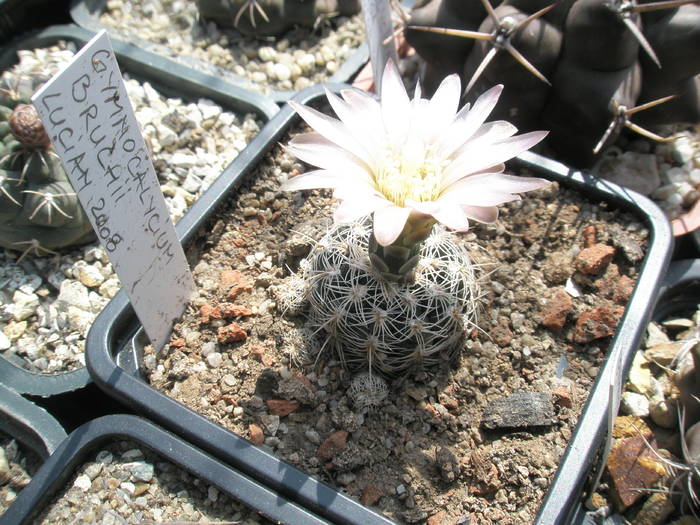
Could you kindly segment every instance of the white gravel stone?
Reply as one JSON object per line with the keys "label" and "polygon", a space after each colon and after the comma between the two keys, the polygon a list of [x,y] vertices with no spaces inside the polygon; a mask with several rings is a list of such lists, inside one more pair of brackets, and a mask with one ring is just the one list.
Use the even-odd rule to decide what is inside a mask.
{"label": "white gravel stone", "polygon": [[88,290],[83,284],[78,281],[67,279],[61,283],[60,291],[57,300],[59,306],[67,310],[68,307],[73,306],[88,311],[90,308],[90,304],[88,294]]}
{"label": "white gravel stone", "polygon": [[86,265],[79,268],[77,277],[81,284],[87,287],[97,287],[101,285],[105,281],[105,277],[99,269],[92,265]]}
{"label": "white gravel stone", "polygon": [[39,304],[39,298],[36,294],[32,293],[27,294],[17,289],[13,296],[14,309],[13,310],[13,318],[17,321],[23,321],[34,315]]}
{"label": "white gravel stone", "polygon": [[11,348],[12,344],[8,337],[6,336],[4,332],[0,331],[0,350],[6,350],[10,348]]}
{"label": "white gravel stone", "polygon": [[74,486],[85,492],[91,488],[92,481],[87,475],[83,474],[77,477],[74,483]]}
{"label": "white gravel stone", "polygon": [[222,365],[223,359],[221,353],[217,352],[213,352],[206,356],[207,363],[213,368],[217,368]]}
{"label": "white gravel stone", "polygon": [[621,408],[623,414],[640,417],[645,417],[649,416],[649,400],[643,395],[630,391],[622,393]]}

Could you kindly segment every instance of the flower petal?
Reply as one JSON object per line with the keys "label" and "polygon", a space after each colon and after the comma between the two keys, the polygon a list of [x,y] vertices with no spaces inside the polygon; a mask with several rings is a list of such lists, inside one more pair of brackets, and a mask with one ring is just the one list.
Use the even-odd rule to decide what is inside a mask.
{"label": "flower petal", "polygon": [[492,223],[496,221],[499,214],[498,208],[494,206],[461,206],[461,208],[467,217],[483,223]]}
{"label": "flower petal", "polygon": [[467,176],[452,184],[443,190],[441,198],[447,198],[453,201],[478,206],[490,206],[515,200],[513,194],[522,193],[538,189],[550,184],[546,179],[523,177],[500,173],[483,173],[477,175]]}
{"label": "flower petal", "polygon": [[441,199],[437,201],[416,203],[411,201],[410,205],[413,209],[420,213],[433,216],[439,222],[457,231],[467,231],[469,227],[469,222],[462,208],[459,204]]}
{"label": "flower petal", "polygon": [[326,170],[313,170],[290,178],[281,185],[281,189],[285,191],[293,191],[323,188],[335,188],[348,178],[340,174]]}
{"label": "flower petal", "polygon": [[378,243],[383,246],[387,246],[393,243],[400,235],[405,225],[411,210],[407,208],[400,207],[393,205],[374,210],[374,234]]}
{"label": "flower petal", "polygon": [[495,106],[503,89],[503,85],[496,85],[482,94],[475,102],[471,108],[466,104],[459,112],[452,123],[442,136],[438,147],[438,151],[441,156],[448,158],[459,148],[471,138],[471,137],[484,122]]}
{"label": "flower petal", "polygon": [[443,79],[438,87],[429,103],[430,110],[437,116],[441,118],[444,116],[449,119],[448,123],[454,120],[459,105],[459,101],[461,97],[461,82],[458,74],[451,74]]}
{"label": "flower petal", "polygon": [[411,112],[410,101],[397,68],[393,61],[389,60],[386,65],[382,79],[381,94],[381,108],[384,126],[390,141],[396,146],[400,146],[409,130]]}
{"label": "flower petal", "polygon": [[304,162],[323,169],[347,173],[348,177],[359,178],[366,181],[371,178],[369,166],[364,161],[348,151],[340,147],[317,133],[304,133],[291,139],[285,148],[288,152]]}
{"label": "flower petal", "polygon": [[366,151],[350,132],[342,122],[332,118],[312,108],[299,104],[294,101],[289,101],[289,103],[306,122],[317,132],[333,143],[349,151],[363,160],[366,156]]}
{"label": "flower petal", "polygon": [[377,209],[386,206],[386,200],[375,196],[362,199],[353,199],[343,200],[336,209],[334,213],[334,221],[341,223],[348,223],[373,213]]}
{"label": "flower petal", "polygon": [[522,153],[541,141],[549,133],[544,131],[536,131],[508,138],[504,140],[488,146],[484,146],[477,152],[466,150],[447,167],[443,174],[443,187],[447,186],[469,174],[506,161]]}
{"label": "flower petal", "polygon": [[[365,108],[358,106],[352,105],[326,89],[326,95],[331,106],[337,115],[353,136],[362,147],[365,153],[362,158],[370,162],[375,162],[379,159],[380,152],[379,148],[384,140],[383,131],[383,127],[381,124],[381,116],[376,114],[371,107]],[[379,117],[375,125],[368,124],[377,117]]]}

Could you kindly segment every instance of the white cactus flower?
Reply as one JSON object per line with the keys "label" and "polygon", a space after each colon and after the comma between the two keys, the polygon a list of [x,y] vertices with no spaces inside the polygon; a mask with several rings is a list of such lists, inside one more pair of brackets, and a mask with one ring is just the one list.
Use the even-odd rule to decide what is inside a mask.
{"label": "white cactus flower", "polygon": [[282,187],[289,191],[331,187],[340,203],[333,216],[337,222],[346,223],[373,213],[374,235],[379,245],[388,246],[398,239],[409,217],[428,216],[457,231],[467,231],[470,219],[488,223],[497,220],[498,205],[521,198],[516,194],[544,187],[549,181],[504,174],[504,163],[541,141],[548,132],[540,131],[517,135],[515,126],[505,121],[484,122],[494,107],[503,88],[499,85],[482,94],[471,108],[457,109],[462,91],[458,74],[450,75],[443,80],[432,99],[423,99],[418,86],[414,99],[410,100],[395,65],[390,60],[384,71],[380,102],[367,93],[357,90],[343,90],[340,97],[326,90],[328,100],[340,121],[301,104],[290,102],[295,110],[316,131],[293,137],[286,149],[302,161],[320,168],[291,178]]}

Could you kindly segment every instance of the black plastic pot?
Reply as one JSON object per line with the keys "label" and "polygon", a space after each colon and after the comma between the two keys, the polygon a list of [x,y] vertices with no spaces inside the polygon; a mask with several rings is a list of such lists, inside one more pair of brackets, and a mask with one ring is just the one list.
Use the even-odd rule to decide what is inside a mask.
{"label": "black plastic pot", "polygon": [[[125,294],[120,292],[107,306],[95,322],[88,336],[87,363],[95,382],[107,392],[147,417],[156,421],[235,467],[331,520],[340,523],[387,523],[388,520],[266,452],[152,388],[143,379],[140,371],[145,343],[138,322]],[[655,204],[644,197],[532,153],[525,153],[513,163],[531,169],[539,175],[580,191],[588,196],[622,207],[638,216],[650,230],[650,247],[644,261],[636,287],[609,349],[609,359],[602,368],[552,484],[539,512],[537,524],[567,523],[573,511],[606,430],[607,385],[615,367],[609,363],[621,353],[626,370],[630,364],[652,310],[657,291],[670,257],[673,242],[669,222]],[[280,111],[178,223],[176,231],[185,245],[229,197],[262,157],[298,119],[288,105]],[[306,103],[322,95],[321,85],[299,93],[295,100]]]}
{"label": "black plastic pot", "polygon": [[654,320],[659,321],[669,318],[676,314],[686,311],[695,312],[700,304],[700,259],[687,259],[675,261],[670,265],[660,290],[655,311],[653,316]]}
{"label": "black plastic pot", "polygon": [[25,31],[53,24],[70,22],[69,5],[69,0],[0,0],[0,43],[4,43]]}
{"label": "black plastic pot", "polygon": [[0,516],[0,525],[16,525],[32,523],[33,518],[40,512],[73,473],[76,467],[86,460],[88,455],[110,440],[127,438],[154,451],[158,455],[184,469],[210,484],[214,485],[237,500],[255,509],[261,514],[278,523],[319,525],[329,523],[291,502],[239,472],[223,464],[207,454],[144,419],[126,415],[111,415],[94,420],[80,427],[70,434],[61,445],[42,466],[4,515]]}
{"label": "black plastic pot", "polygon": [[[680,314],[695,312],[700,304],[700,259],[686,259],[672,261],[660,286],[652,318],[656,322],[661,322]],[[588,512],[580,501],[576,509],[575,515],[571,523],[577,525],[595,525],[599,523],[594,512]],[[622,378],[623,383],[628,377],[626,372]]]}
{"label": "black plastic pot", "polygon": [[[99,18],[106,8],[107,0],[71,0],[71,14],[73,21],[82,27],[96,32],[103,29],[113,32],[113,30],[101,24]],[[363,43],[339,68],[328,80],[329,83],[337,83],[348,82],[364,65],[369,59],[369,49],[366,43]],[[228,70],[211,65],[193,57],[180,56],[180,60],[185,62],[195,69],[209,71],[233,85],[243,87],[250,86],[250,82]],[[278,103],[282,103],[296,95],[298,91],[288,90],[270,90],[268,97]],[[137,38],[130,38],[131,43],[145,49],[153,48],[153,44]]]}
{"label": "black plastic pot", "polygon": [[[240,113],[254,112],[265,122],[278,112],[278,106],[266,98],[223,82],[219,79],[199,72],[142,50],[132,45],[114,41],[113,47],[122,70],[137,78],[148,81],[159,91],[168,96],[197,99],[203,97],[216,102],[225,109]],[[14,362],[0,358],[0,383],[19,393],[44,397],[75,391],[84,388],[91,380],[85,367],[67,373],[50,375],[33,373],[22,368],[19,360]],[[72,25],[50,27],[15,42],[5,48],[0,55],[0,69],[4,70],[17,63],[17,50],[49,46],[61,40],[70,41],[81,47],[95,35],[88,30]]]}
{"label": "black plastic pot", "polygon": [[0,383],[0,430],[12,437],[34,452],[40,459],[45,459],[57,449],[66,436],[65,430],[48,412]]}

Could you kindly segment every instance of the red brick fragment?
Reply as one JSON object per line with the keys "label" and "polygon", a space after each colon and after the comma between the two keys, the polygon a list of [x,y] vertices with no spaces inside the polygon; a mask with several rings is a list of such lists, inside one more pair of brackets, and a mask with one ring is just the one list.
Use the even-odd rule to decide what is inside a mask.
{"label": "red brick fragment", "polygon": [[382,491],[380,489],[369,483],[363,488],[362,494],[360,500],[363,505],[372,505],[376,504],[383,495]]}
{"label": "red brick fragment", "polygon": [[201,306],[199,312],[199,322],[203,324],[209,323],[211,319],[222,319],[221,308],[218,306],[214,307],[208,304],[204,304],[206,305]]}
{"label": "red brick fragment", "polygon": [[592,224],[585,227],[582,232],[583,236],[583,240],[584,248],[589,248],[593,246],[597,243],[597,231],[595,225]]}
{"label": "red brick fragment", "polygon": [[280,417],[284,417],[295,411],[299,409],[299,403],[293,401],[285,400],[266,400],[266,405],[270,414],[279,416]]}
{"label": "red brick fragment", "polygon": [[241,283],[233,286],[229,291],[226,296],[226,301],[234,301],[237,297],[243,293],[248,293],[252,290],[252,286],[247,283]]}
{"label": "red brick fragment", "polygon": [[634,289],[635,284],[634,280],[627,276],[623,274],[618,281],[615,286],[613,297],[614,301],[620,304],[626,304],[631,296]]}
{"label": "red brick fragment", "polygon": [[588,248],[583,249],[577,256],[574,262],[576,269],[585,274],[593,275],[598,274],[605,269],[612,259],[615,253],[614,247],[602,244],[596,244]]}
{"label": "red brick fragment", "polygon": [[587,343],[594,340],[612,335],[615,332],[618,322],[624,311],[624,308],[620,306],[610,306],[602,305],[581,314],[577,320],[573,335],[574,342],[579,343]]}
{"label": "red brick fragment", "polygon": [[221,272],[219,280],[220,287],[223,289],[228,289],[233,285],[241,283],[245,279],[239,270],[225,270]]}
{"label": "red brick fragment", "polygon": [[261,445],[264,441],[264,435],[261,427],[255,424],[250,424],[248,427],[249,440],[256,445]]}
{"label": "red brick fragment", "polygon": [[259,360],[263,365],[267,367],[271,366],[274,362],[274,360],[271,356],[267,354],[265,348],[259,345],[253,345],[250,350],[251,354]]}
{"label": "red brick fragment", "polygon": [[235,322],[228,325],[218,328],[217,335],[218,341],[221,343],[227,343],[241,341],[245,340],[247,337],[247,333]]}
{"label": "red brick fragment", "polygon": [[219,309],[222,316],[225,319],[253,316],[253,311],[246,307],[236,305],[228,303],[223,303],[217,306]]}
{"label": "red brick fragment", "polygon": [[[622,509],[634,504],[637,500],[645,494],[644,490],[653,487],[660,478],[666,474],[663,464],[654,454],[641,436],[619,439],[614,446],[607,460],[607,467],[613,482],[613,495],[622,505]],[[653,438],[650,446],[656,446]]]}
{"label": "red brick fragment", "polygon": [[184,339],[183,338],[179,338],[170,342],[169,345],[172,348],[179,348],[184,347],[186,343]]}
{"label": "red brick fragment", "polygon": [[573,310],[573,302],[571,297],[565,290],[558,290],[555,294],[545,305],[541,313],[542,319],[542,325],[556,332],[561,331],[565,324],[567,319],[567,315]]}
{"label": "red brick fragment", "polygon": [[571,408],[573,403],[570,392],[563,386],[559,386],[552,391],[556,404],[562,407]]}
{"label": "red brick fragment", "polygon": [[318,457],[323,460],[330,460],[347,445],[348,432],[344,430],[339,430],[329,435],[321,444],[318,449],[317,454]]}

